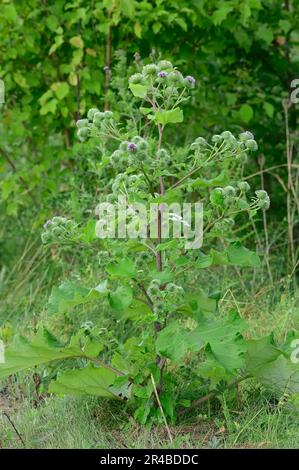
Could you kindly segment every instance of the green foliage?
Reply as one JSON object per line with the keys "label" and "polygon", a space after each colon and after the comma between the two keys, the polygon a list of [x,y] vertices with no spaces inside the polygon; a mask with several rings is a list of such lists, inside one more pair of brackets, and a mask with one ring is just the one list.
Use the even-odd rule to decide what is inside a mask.
{"label": "green foliage", "polygon": [[[111,105],[123,111],[128,102],[127,76],[132,72],[141,74],[145,58],[153,46],[157,57],[161,53],[181,65],[182,69],[195,71],[201,83],[190,102],[182,131],[174,134],[174,141],[180,142],[181,136],[191,139],[197,134],[211,135],[221,128],[231,126],[238,132],[250,125],[255,131],[269,165],[282,162],[283,116],[281,105],[282,98],[289,96],[290,78],[298,76],[298,0],[283,4],[277,1],[240,0],[205,0],[200,2],[155,0],[98,2],[86,5],[82,0],[72,3],[62,0],[53,4],[12,0],[4,3],[0,13],[1,34],[0,61],[0,76],[5,82],[6,101],[1,110],[1,202],[9,215],[15,217],[27,207],[32,207],[32,193],[38,210],[50,198],[60,196],[61,186],[58,181],[68,180],[65,163],[72,159],[72,147],[76,120],[96,101],[103,107],[106,75],[104,71],[108,31],[111,30],[111,47],[113,53],[124,48],[131,58],[138,50],[134,67],[129,68],[124,57],[117,53],[118,61],[112,60],[108,94]],[[144,97],[146,85],[130,83],[137,97]],[[273,191],[276,210],[280,212],[282,191]],[[290,128],[296,129],[296,113],[291,109]],[[180,122],[182,117],[171,111],[171,119]],[[42,214],[35,224],[40,225],[47,214]],[[285,178],[284,168],[280,168],[280,177]],[[13,162],[13,166],[8,163],[7,156]],[[195,115],[205,117],[194,120]],[[147,68],[149,75],[154,70]]]}
{"label": "green foliage", "polygon": [[86,303],[97,300],[107,292],[106,285],[105,281],[95,288],[91,289],[86,288],[79,284],[74,283],[69,281],[67,281],[58,287],[53,287],[52,292],[49,298],[47,309],[48,314],[57,314],[55,313],[63,314],[73,310],[76,306],[85,304]]}
{"label": "green foliage", "polygon": [[70,395],[93,395],[113,399],[117,398],[115,394],[112,390],[112,386],[115,380],[115,374],[113,371],[100,367],[96,367],[90,364],[82,369],[72,370],[59,374],[58,378],[50,384],[49,391],[50,393],[61,394],[65,395],[66,393]]}
{"label": "green foliage", "polygon": [[79,332],[65,345],[61,344],[51,333],[44,328],[40,328],[31,342],[23,336],[16,336],[11,344],[5,352],[5,363],[1,364],[0,377],[2,378],[13,373],[24,370],[24,369],[57,360],[80,357],[85,358],[92,357],[96,357],[103,348],[102,342],[91,338],[85,335],[83,330]]}

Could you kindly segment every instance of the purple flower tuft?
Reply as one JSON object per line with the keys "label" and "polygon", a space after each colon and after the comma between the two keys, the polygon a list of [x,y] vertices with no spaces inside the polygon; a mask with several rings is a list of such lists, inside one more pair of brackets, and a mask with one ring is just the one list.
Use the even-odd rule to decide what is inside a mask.
{"label": "purple flower tuft", "polygon": [[107,65],[105,65],[103,69],[106,73],[107,72],[109,71],[109,66]]}
{"label": "purple flower tuft", "polygon": [[158,74],[159,77],[163,78],[167,77],[168,73],[167,75],[167,72],[163,71],[160,71]]}
{"label": "purple flower tuft", "polygon": [[128,143],[127,147],[128,151],[132,152],[136,152],[137,150],[137,145],[134,143]]}
{"label": "purple flower tuft", "polygon": [[51,220],[47,220],[45,224],[43,226],[45,229],[49,227],[47,226],[50,226],[52,224],[52,220],[50,219]]}
{"label": "purple flower tuft", "polygon": [[194,84],[195,84],[195,78],[192,76],[186,76],[186,79],[189,83]]}

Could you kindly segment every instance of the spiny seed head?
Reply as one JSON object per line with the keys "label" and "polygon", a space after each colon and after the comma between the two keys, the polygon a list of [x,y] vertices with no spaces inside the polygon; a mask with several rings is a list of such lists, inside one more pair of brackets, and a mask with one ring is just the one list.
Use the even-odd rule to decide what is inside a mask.
{"label": "spiny seed head", "polygon": [[119,150],[114,151],[111,155],[110,158],[111,163],[114,164],[118,163],[121,157],[121,151]]}
{"label": "spiny seed head", "polygon": [[138,149],[141,151],[146,151],[148,149],[148,145],[147,140],[146,142],[143,138],[138,145]]}
{"label": "spiny seed head", "polygon": [[238,187],[242,193],[243,191],[244,193],[249,191],[250,189],[250,185],[245,181],[243,181],[238,183]]}
{"label": "spiny seed head", "polygon": [[183,78],[180,72],[176,71],[173,71],[168,74],[168,81],[175,84],[181,82]]}
{"label": "spiny seed head", "polygon": [[99,112],[100,111],[96,108],[93,108],[89,109],[89,110],[87,114],[87,117],[89,121],[93,121],[93,120],[95,113]]}
{"label": "spiny seed head", "polygon": [[128,182],[130,183],[134,183],[138,181],[139,179],[140,178],[136,175],[131,175],[130,177],[129,175]]}
{"label": "spiny seed head", "polygon": [[135,73],[137,74],[133,74],[129,79],[129,83],[136,84],[140,84],[144,82],[144,76],[140,73]]}
{"label": "spiny seed head", "polygon": [[129,142],[128,141],[124,141],[122,142],[121,142],[119,146],[119,150],[123,150],[121,151],[127,150]]}
{"label": "spiny seed head", "polygon": [[164,160],[164,159],[168,159],[170,158],[169,154],[166,149],[163,149],[163,148],[159,150],[157,154],[158,158]]}
{"label": "spiny seed head", "polygon": [[131,140],[133,143],[138,144],[144,140],[143,138],[138,135],[134,136]]}
{"label": "spiny seed head", "polygon": [[250,150],[255,151],[258,149],[258,146],[255,140],[251,139],[250,139],[245,142],[246,148]]}
{"label": "spiny seed head", "polygon": [[151,286],[151,284],[149,288],[148,287],[148,292],[151,297],[157,297],[160,293],[159,287],[155,286]]}
{"label": "spiny seed head", "polygon": [[165,96],[169,97],[173,96],[177,96],[178,94],[178,89],[176,87],[172,86],[168,86],[165,90]]}
{"label": "spiny seed head", "polygon": [[163,60],[158,63],[158,69],[161,71],[172,69],[173,67],[171,62],[166,60]]}
{"label": "spiny seed head", "polygon": [[48,243],[51,239],[51,233],[47,231],[47,232],[42,233],[41,236],[42,243],[44,244]]}
{"label": "spiny seed head", "polygon": [[235,194],[236,192],[234,187],[232,186],[225,186],[227,187],[223,188],[223,192],[225,196],[229,196],[230,197],[235,196]]}
{"label": "spiny seed head", "polygon": [[270,205],[270,199],[267,192],[264,190],[256,190],[255,193],[257,197],[257,201],[256,201],[259,208],[266,210],[269,209]]}
{"label": "spiny seed head", "polygon": [[142,69],[142,73],[145,75],[155,75],[158,71],[158,66],[155,64],[146,64]]}
{"label": "spiny seed head", "polygon": [[268,210],[270,206],[270,198],[268,197],[267,199],[259,200],[259,206],[261,209]]}
{"label": "spiny seed head", "polygon": [[161,283],[159,279],[154,279],[150,282],[150,286],[154,286],[159,287]]}
{"label": "spiny seed head", "polygon": [[103,122],[104,117],[104,113],[99,111],[95,113],[93,117],[93,122],[96,126],[100,124],[101,124],[102,120]]}
{"label": "spiny seed head", "polygon": [[60,216],[56,216],[52,218],[52,224],[56,225],[63,224],[66,220],[66,218]]}
{"label": "spiny seed head", "polygon": [[207,145],[207,141],[203,137],[199,137],[191,144],[190,148],[193,149],[195,149],[206,146]]}
{"label": "spiny seed head", "polygon": [[170,293],[174,293],[177,292],[177,287],[179,286],[177,286],[173,283],[169,283],[167,286],[166,290]]}
{"label": "spiny seed head", "polygon": [[254,140],[254,136],[250,131],[246,131],[242,133],[239,136],[239,138],[241,141]]}
{"label": "spiny seed head", "polygon": [[52,233],[53,235],[58,236],[62,234],[63,233],[63,229],[61,227],[57,226],[53,228]]}
{"label": "spiny seed head", "polygon": [[235,140],[235,138],[233,134],[229,131],[225,131],[221,133],[221,137],[225,140]]}
{"label": "spiny seed head", "polygon": [[81,119],[77,121],[76,124],[76,125],[78,129],[80,128],[87,127],[89,122],[88,119]]}
{"label": "spiny seed head", "polygon": [[221,135],[219,135],[217,134],[213,136],[212,139],[211,139],[213,143],[217,143],[222,142],[223,139],[222,139]]}
{"label": "spiny seed head", "polygon": [[264,190],[256,190],[255,193],[258,199],[263,200],[267,199],[269,197],[267,192]]}
{"label": "spiny seed head", "polygon": [[113,118],[113,113],[112,111],[108,111],[108,110],[104,112],[104,117],[105,119],[109,119]]}
{"label": "spiny seed head", "polygon": [[88,138],[89,134],[89,128],[87,127],[83,127],[78,129],[77,135],[80,141],[83,142]]}

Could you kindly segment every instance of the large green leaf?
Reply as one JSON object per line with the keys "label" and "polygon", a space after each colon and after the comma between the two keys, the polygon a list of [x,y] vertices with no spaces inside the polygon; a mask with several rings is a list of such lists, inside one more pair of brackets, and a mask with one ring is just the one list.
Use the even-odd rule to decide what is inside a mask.
{"label": "large green leaf", "polygon": [[49,300],[48,299],[47,312],[50,314],[55,314],[57,313],[62,314],[68,312],[78,305],[82,305],[87,303],[98,299],[107,293],[106,281],[100,284],[96,287],[92,289],[89,289],[71,281],[66,281],[58,287],[53,287]]}
{"label": "large green leaf", "polygon": [[136,276],[136,271],[134,263],[131,259],[125,258],[116,264],[112,264],[107,265],[106,269],[109,274],[114,277],[121,277],[132,278]]}
{"label": "large green leaf", "polygon": [[258,255],[257,254],[242,246],[232,245],[231,244],[227,250],[227,253],[229,261],[230,264],[238,266],[251,267],[259,267],[260,265],[260,259]]}
{"label": "large green leaf", "polygon": [[67,371],[59,374],[56,380],[51,382],[49,388],[49,392],[52,393],[64,395],[66,394],[71,395],[92,395],[110,398],[117,398],[117,394],[110,389],[114,382],[116,377],[114,372],[108,369],[101,367],[97,367],[91,364],[82,369],[76,369]]}
{"label": "large green leaf", "polygon": [[228,371],[215,357],[213,353],[209,344],[208,344],[205,349],[206,360],[198,366],[197,372],[200,376],[209,380],[210,386],[212,388],[216,388],[220,381],[224,381],[228,382],[233,380],[235,374]]}
{"label": "large green leaf", "polygon": [[203,344],[198,337],[193,331],[187,331],[176,321],[172,321],[169,325],[159,332],[157,337],[156,344],[156,349],[159,354],[173,360],[175,363],[179,363],[184,357],[188,351],[199,351],[199,350]]}
{"label": "large green leaf", "polygon": [[231,265],[243,267],[260,267],[260,259],[258,255],[254,252],[242,246],[232,244],[225,250],[221,252],[213,249],[210,250],[210,254],[206,255],[201,253],[195,263],[195,266],[200,269],[203,269],[210,266],[225,265]]}
{"label": "large green leaf", "polygon": [[183,122],[183,112],[180,108],[176,108],[172,110],[160,110],[156,112],[155,119],[156,123],[158,123],[164,125],[171,123],[179,123]]}
{"label": "large green leaf", "polygon": [[299,365],[291,362],[290,358],[286,358],[284,355],[280,354],[275,360],[265,365],[264,367],[260,368],[258,374],[256,374],[256,378],[262,383],[269,388],[281,394],[286,392],[289,393],[299,393]]}
{"label": "large green leaf", "polygon": [[232,310],[229,314],[228,317],[215,320],[202,320],[196,329],[196,333],[201,340],[209,346],[209,350],[213,354],[215,358],[227,371],[232,372],[241,368],[244,364],[244,355],[246,351],[246,343],[241,334],[246,328],[246,324],[240,317],[236,311]]}
{"label": "large green leaf", "polygon": [[133,291],[131,287],[127,285],[120,285],[115,292],[111,292],[108,297],[109,299],[110,306],[114,309],[118,311],[121,311],[125,309],[131,305],[133,298]]}
{"label": "large green leaf", "polygon": [[209,296],[206,292],[199,288],[196,292],[192,293],[187,293],[185,296],[185,300],[187,301],[191,308],[194,312],[209,313],[215,312],[217,307],[217,301],[216,299]]}
{"label": "large green leaf", "polygon": [[211,187],[216,186],[224,186],[228,184],[229,184],[229,178],[227,172],[227,170],[222,170],[220,174],[217,176],[213,178],[209,179],[205,179],[200,177],[196,178],[192,184],[192,188],[202,187],[203,188]]}
{"label": "large green leaf", "polygon": [[299,393],[299,363],[292,363],[290,354],[275,345],[272,334],[264,338],[248,341],[248,344],[246,358],[246,371],[257,379],[266,386],[275,392],[282,393],[286,392],[293,393]]}
{"label": "large green leaf", "polygon": [[0,365],[0,379],[12,374],[26,369],[53,361],[73,357],[80,357],[84,358],[95,357],[103,350],[103,343],[98,340],[94,340],[90,337],[85,335],[82,329],[77,335],[73,336],[67,345],[62,345],[46,328],[40,328],[31,341],[24,337],[19,335],[16,336],[11,344],[5,349],[5,362]]}
{"label": "large green leaf", "polygon": [[144,98],[146,98],[145,97],[147,93],[147,86],[139,84],[135,84],[131,83],[129,86],[129,87],[131,91],[135,97]]}

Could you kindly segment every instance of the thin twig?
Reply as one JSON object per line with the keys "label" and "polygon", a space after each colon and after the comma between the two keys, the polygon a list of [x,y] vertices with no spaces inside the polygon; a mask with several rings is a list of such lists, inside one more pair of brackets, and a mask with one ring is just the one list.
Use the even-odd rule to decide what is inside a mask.
{"label": "thin twig", "polygon": [[[109,108],[109,95],[110,75],[111,49],[111,26],[109,23],[109,26],[106,39],[106,49],[105,70],[105,84],[104,88],[105,92],[105,105],[104,107],[105,111],[110,109]],[[110,22],[112,11],[112,10],[108,10],[108,18]]]}
{"label": "thin twig", "polygon": [[138,281],[137,279],[133,278],[134,281],[138,286],[146,298],[150,307],[152,308],[153,307],[153,303],[146,290],[143,284]]}
{"label": "thin twig", "polygon": [[[269,278],[271,284],[273,285],[273,279],[269,260],[270,252],[268,229],[266,210],[264,208],[262,211],[263,218],[263,222],[265,237],[265,243],[266,247],[264,259],[265,259]],[[261,155],[259,159],[260,169],[263,170],[265,159],[264,155]],[[261,185],[263,191],[265,189],[264,174],[265,173],[261,172]]]}
{"label": "thin twig", "polygon": [[20,440],[23,446],[26,447],[25,443],[21,435],[17,429],[15,425],[8,414],[5,412],[3,412],[3,414],[7,419],[13,428],[15,432]]}
{"label": "thin twig", "polygon": [[159,397],[154,379],[153,375],[151,373],[151,379],[153,386],[156,399],[160,410],[162,415],[167,432],[170,442],[173,446],[173,439],[164,413]]}

